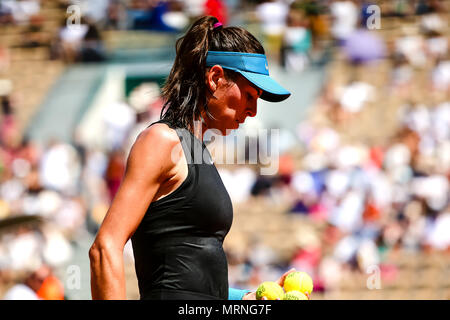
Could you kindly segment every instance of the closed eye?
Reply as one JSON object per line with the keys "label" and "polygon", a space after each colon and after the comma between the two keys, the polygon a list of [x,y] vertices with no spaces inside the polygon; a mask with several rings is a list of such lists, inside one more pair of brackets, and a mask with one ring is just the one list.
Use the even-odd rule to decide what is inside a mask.
{"label": "closed eye", "polygon": [[251,93],[252,92],[247,92],[248,98],[248,99],[252,99],[256,100],[261,96],[262,92],[262,90],[258,89],[255,88],[256,94],[256,96]]}

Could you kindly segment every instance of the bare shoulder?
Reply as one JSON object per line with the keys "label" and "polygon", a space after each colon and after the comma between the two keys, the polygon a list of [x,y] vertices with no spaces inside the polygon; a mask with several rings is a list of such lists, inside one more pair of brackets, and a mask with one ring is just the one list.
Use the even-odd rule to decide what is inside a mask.
{"label": "bare shoulder", "polygon": [[143,143],[145,144],[150,143],[155,145],[159,145],[163,147],[169,144],[173,145],[178,143],[179,139],[177,133],[167,125],[162,123],[156,123],[142,131],[137,138],[136,143]]}
{"label": "bare shoulder", "polygon": [[157,123],[143,130],[138,136],[131,149],[128,159],[127,166],[127,171],[138,167],[145,174],[150,172],[159,174],[160,178],[163,180],[167,178],[165,174],[169,172],[176,164],[173,160],[173,156],[174,152],[180,143],[177,133],[172,129],[166,125],[161,123]]}

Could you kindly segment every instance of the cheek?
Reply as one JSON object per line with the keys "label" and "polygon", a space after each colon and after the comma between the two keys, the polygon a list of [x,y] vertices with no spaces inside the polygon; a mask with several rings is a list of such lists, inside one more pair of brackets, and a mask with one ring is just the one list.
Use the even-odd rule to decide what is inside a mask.
{"label": "cheek", "polygon": [[227,88],[219,94],[217,96],[218,99],[214,107],[215,111],[213,114],[219,119],[215,122],[215,126],[221,130],[230,129],[235,129],[239,126],[236,124],[236,120],[240,119],[242,114],[245,109],[245,101],[238,86],[234,85]]}
{"label": "cheek", "polygon": [[227,97],[226,104],[226,108],[228,113],[235,115],[238,114],[245,109],[245,104],[243,100],[242,96],[239,90],[238,89],[234,89]]}

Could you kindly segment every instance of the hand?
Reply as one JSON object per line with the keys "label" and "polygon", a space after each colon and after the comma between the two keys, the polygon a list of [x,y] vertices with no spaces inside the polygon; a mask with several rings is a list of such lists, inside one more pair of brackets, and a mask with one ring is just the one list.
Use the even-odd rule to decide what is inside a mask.
{"label": "hand", "polygon": [[248,292],[250,293],[245,294],[242,299],[243,300],[257,300],[256,297],[256,292]]}
{"label": "hand", "polygon": [[284,282],[287,275],[291,273],[296,271],[296,269],[295,268],[291,268],[291,269],[284,273],[276,282],[282,287],[284,286]]}
{"label": "hand", "polygon": [[[293,268],[283,274],[276,282],[277,283],[282,287],[283,287],[286,276],[291,273],[297,271],[295,270],[297,269]],[[243,296],[242,300],[257,300],[256,297],[256,291],[252,292],[250,292]],[[263,297],[262,300],[269,300],[265,297]]]}
{"label": "hand", "polygon": [[[244,300],[257,300],[256,297],[256,291],[254,292],[250,292],[244,295],[245,296],[241,299]],[[260,300],[269,300],[265,297],[264,297]]]}

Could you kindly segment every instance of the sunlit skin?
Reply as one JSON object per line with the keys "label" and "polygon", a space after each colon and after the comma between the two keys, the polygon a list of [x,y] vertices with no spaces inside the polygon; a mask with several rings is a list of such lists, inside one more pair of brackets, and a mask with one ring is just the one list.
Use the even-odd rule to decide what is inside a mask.
{"label": "sunlit skin", "polygon": [[210,118],[202,111],[204,122],[202,129],[202,134],[209,129],[214,129],[219,130],[222,135],[228,135],[233,130],[238,128],[240,123],[243,123],[248,116],[253,117],[257,115],[257,99],[261,96],[262,90],[257,88],[242,76],[238,76],[235,82],[226,78],[224,70],[221,66],[215,65],[208,70],[205,76],[209,95],[208,107],[209,111],[215,119]]}

